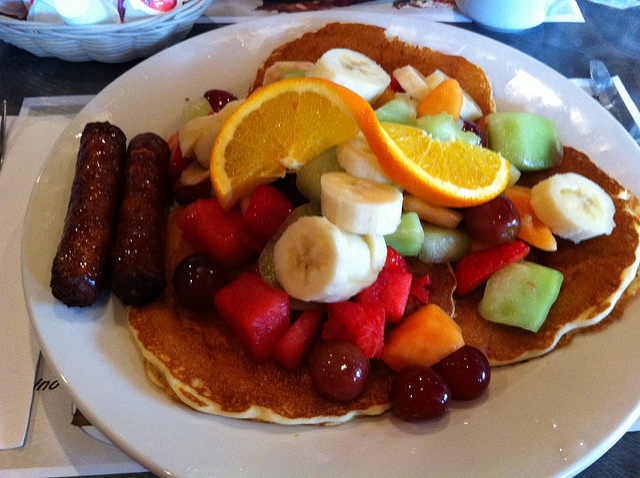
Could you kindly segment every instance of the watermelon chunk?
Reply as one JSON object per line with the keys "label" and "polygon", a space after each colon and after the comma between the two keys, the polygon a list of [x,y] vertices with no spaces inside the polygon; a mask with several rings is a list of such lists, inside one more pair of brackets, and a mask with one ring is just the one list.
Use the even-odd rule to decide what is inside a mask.
{"label": "watermelon chunk", "polygon": [[404,257],[391,247],[387,245],[387,256],[384,268],[402,271],[403,272],[409,272],[408,266]]}
{"label": "watermelon chunk", "polygon": [[263,362],[270,357],[277,343],[289,328],[289,295],[269,285],[257,275],[245,272],[236,280],[218,291],[214,297],[214,301],[220,315],[230,326],[249,354],[256,362]]}
{"label": "watermelon chunk", "polygon": [[322,340],[337,338],[349,340],[357,346],[370,358],[380,357],[384,341],[385,323],[385,313],[384,308],[378,305],[371,305],[348,301],[328,303],[328,319],[325,323],[322,333]]}
{"label": "watermelon chunk", "polygon": [[385,320],[392,323],[399,322],[402,318],[404,314],[411,287],[413,276],[411,273],[387,268],[383,268],[374,283],[357,294],[355,298],[356,302],[364,304],[381,306],[385,312]]}
{"label": "watermelon chunk", "polygon": [[293,371],[297,370],[303,359],[310,350],[320,332],[323,311],[319,309],[308,309],[289,327],[287,331],[277,343],[273,352],[273,357],[276,362],[287,370]]}
{"label": "watermelon chunk", "polygon": [[429,288],[432,284],[432,280],[428,274],[421,277],[414,277],[410,289],[410,293],[414,295],[424,304],[429,303]]}
{"label": "watermelon chunk", "polygon": [[248,232],[254,237],[260,246],[260,251],[263,249],[265,244],[270,240],[293,210],[293,205],[284,192],[273,186],[265,184],[256,187],[244,215],[245,224]]}
{"label": "watermelon chunk", "polygon": [[250,245],[254,239],[248,236],[244,228],[244,220],[238,208],[234,208],[229,211],[224,211],[216,199],[200,199],[190,204],[178,214],[178,224],[182,231],[185,241],[200,252],[208,254],[224,267],[231,268],[248,262],[256,257],[256,252]]}

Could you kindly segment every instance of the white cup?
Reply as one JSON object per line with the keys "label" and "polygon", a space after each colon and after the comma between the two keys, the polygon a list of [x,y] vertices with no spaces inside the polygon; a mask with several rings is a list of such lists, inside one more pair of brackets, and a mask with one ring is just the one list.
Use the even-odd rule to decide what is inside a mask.
{"label": "white cup", "polygon": [[510,32],[528,29],[539,25],[545,20],[548,8],[552,0],[456,0],[456,5],[463,14],[475,22],[487,28],[499,31]]}

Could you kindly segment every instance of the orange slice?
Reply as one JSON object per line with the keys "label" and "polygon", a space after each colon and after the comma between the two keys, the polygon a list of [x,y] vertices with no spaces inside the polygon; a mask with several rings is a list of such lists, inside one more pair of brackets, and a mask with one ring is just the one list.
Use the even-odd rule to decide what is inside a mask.
{"label": "orange slice", "polygon": [[395,182],[410,192],[434,204],[450,207],[466,207],[484,203],[500,194],[506,187],[509,177],[509,164],[501,155],[488,149],[461,141],[442,142],[433,139],[423,130],[399,124],[382,123],[377,126],[366,122],[360,122],[363,132],[385,173]]}
{"label": "orange slice", "polygon": [[286,172],[295,169],[321,152],[353,137],[359,132],[358,117],[375,119],[375,113],[366,100],[349,90],[330,81],[313,78],[292,78],[277,82],[257,90],[244,101],[225,123],[218,135],[212,151],[210,169],[212,184],[217,198],[224,209],[230,209],[237,200],[251,192],[258,185],[268,183],[285,176]]}

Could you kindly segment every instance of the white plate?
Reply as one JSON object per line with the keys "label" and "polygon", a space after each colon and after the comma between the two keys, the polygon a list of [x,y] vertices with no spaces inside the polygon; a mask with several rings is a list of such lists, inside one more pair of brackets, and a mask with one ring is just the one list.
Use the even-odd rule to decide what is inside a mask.
{"label": "white plate", "polygon": [[[60,234],[73,174],[79,136],[86,122],[106,119],[120,126],[128,136],[150,130],[167,137],[178,128],[184,99],[198,96],[213,86],[243,95],[251,84],[255,71],[273,48],[331,20],[356,21],[381,25],[406,40],[465,57],[483,67],[492,79],[499,108],[533,111],[557,120],[566,143],[588,153],[601,167],[640,194],[640,151],[623,129],[599,105],[558,73],[517,51],[482,36],[442,24],[432,24],[390,16],[340,13],[284,15],[219,29],[177,45],[139,64],[100,93],[65,130],[50,156],[35,187],[27,217],[23,249],[24,285],[34,325],[48,362],[59,372],[79,407],[106,436],[152,472],[177,476],[523,476],[568,476],[581,470],[610,448],[640,414],[640,326],[630,316],[599,333],[578,336],[571,345],[539,360],[495,370],[488,394],[478,402],[453,404],[447,416],[439,421],[416,424],[403,423],[389,416],[358,420],[335,428],[289,427],[240,421],[201,414],[175,404],[149,382],[142,368],[142,357],[129,334],[124,307],[106,295],[89,309],[70,309],[53,300],[49,287],[50,268]],[[640,301],[634,301],[625,315],[638,317]]]}

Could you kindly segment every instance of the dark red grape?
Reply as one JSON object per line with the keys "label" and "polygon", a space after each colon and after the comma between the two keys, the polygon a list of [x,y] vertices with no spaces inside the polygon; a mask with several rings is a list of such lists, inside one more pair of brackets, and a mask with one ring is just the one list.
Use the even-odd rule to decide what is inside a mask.
{"label": "dark red grape", "polygon": [[449,387],[443,379],[435,372],[431,368],[419,365],[411,365],[402,369],[396,376],[392,384],[390,395],[390,400],[394,411],[401,419],[409,421],[416,421],[435,418],[444,414],[447,410],[450,397]]}
{"label": "dark red grape", "polygon": [[354,344],[346,340],[340,339],[330,339],[332,340],[320,341],[312,350],[309,361],[309,372],[312,384],[316,391],[327,399],[340,402],[347,402],[359,396],[363,391],[366,385],[370,371],[370,365],[368,357]]}
{"label": "dark red grape", "polygon": [[486,135],[478,125],[478,124],[470,120],[463,120],[463,124],[462,131],[470,131],[476,134],[480,139],[480,145],[484,147],[488,146]]}
{"label": "dark red grape", "polygon": [[205,92],[203,96],[208,100],[212,108],[214,113],[218,112],[229,102],[237,100],[236,96],[229,92],[224,90],[212,89]]}
{"label": "dark red grape", "polygon": [[207,256],[202,254],[192,254],[183,259],[176,268],[173,274],[173,288],[180,303],[188,309],[198,312],[209,312],[213,311],[215,307],[214,300],[214,294],[226,284],[226,276],[222,269],[214,260]]}
{"label": "dark red grape", "polygon": [[517,209],[509,198],[502,194],[483,204],[465,209],[464,214],[464,221],[471,236],[488,246],[504,244],[514,240],[520,231],[521,225],[521,219]]}
{"label": "dark red grape", "polygon": [[465,345],[449,355],[432,367],[446,382],[449,385],[451,392],[452,399],[467,400],[476,398],[482,395],[490,383],[491,369],[487,357],[479,350],[469,345]]}

